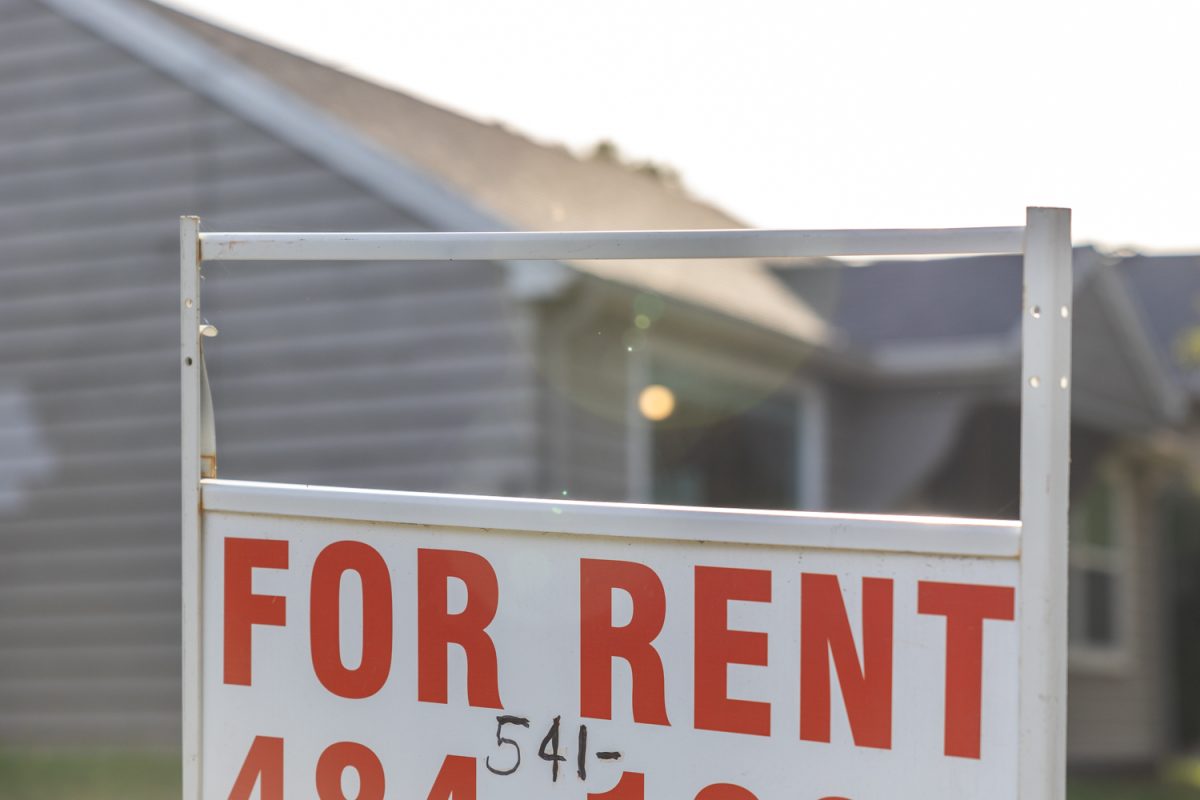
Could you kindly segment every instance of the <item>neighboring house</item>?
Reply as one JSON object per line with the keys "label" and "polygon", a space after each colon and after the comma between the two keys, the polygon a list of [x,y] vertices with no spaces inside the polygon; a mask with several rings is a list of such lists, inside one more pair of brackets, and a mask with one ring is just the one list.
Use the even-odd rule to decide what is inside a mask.
{"label": "neighboring house", "polygon": [[[652,170],[631,168],[610,157],[579,158],[140,0],[0,0],[0,491],[0,742],[160,744],[177,741],[179,704],[177,215],[199,213],[211,230],[365,230],[726,228],[740,225]],[[220,472],[227,477],[391,488],[744,506],[918,511],[1016,518],[1019,260],[986,257],[837,270],[827,261],[658,263],[220,264],[205,269],[204,312],[222,333],[206,346],[216,403]],[[1179,421],[1185,405],[1108,258],[1080,249],[1075,314],[1075,497],[1070,748],[1074,763],[1148,763],[1171,751],[1167,665],[1152,482],[1177,470],[1150,435]]]}
{"label": "neighboring house", "polygon": [[[1122,282],[1122,264],[1087,247],[1075,250],[1071,549],[1068,757],[1076,767],[1129,767],[1149,764],[1180,747],[1175,692],[1186,676],[1174,668],[1169,609],[1173,598],[1164,584],[1168,566],[1161,511],[1164,493],[1184,471],[1166,452],[1159,431],[1183,420],[1188,400],[1147,335],[1144,316]],[[870,269],[812,270],[790,272],[792,284],[821,309],[832,324],[868,351],[890,380],[882,391],[854,391],[838,408],[871,403],[876,427],[851,431],[832,451],[832,468],[852,496],[841,498],[841,505],[989,517],[1016,517],[1019,512],[1019,315],[1021,307],[1021,263],[1014,256],[878,264]]]}
{"label": "neighboring house", "polygon": [[1163,486],[1163,511],[1160,528],[1169,559],[1159,577],[1171,604],[1164,622],[1171,633],[1172,647],[1167,654],[1172,663],[1174,726],[1175,738],[1194,752],[1200,749],[1200,684],[1194,678],[1200,674],[1200,517],[1200,405],[1200,256],[1134,256],[1123,258],[1120,271],[1143,317],[1162,359],[1189,397],[1190,413],[1182,434],[1170,440],[1173,452],[1191,467],[1185,476]]}

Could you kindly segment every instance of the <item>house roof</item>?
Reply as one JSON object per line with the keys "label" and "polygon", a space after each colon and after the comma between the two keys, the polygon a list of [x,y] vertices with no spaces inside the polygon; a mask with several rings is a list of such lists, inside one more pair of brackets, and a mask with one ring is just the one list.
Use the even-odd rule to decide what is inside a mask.
{"label": "house roof", "polygon": [[[1022,280],[1019,256],[987,256],[916,261],[879,261],[867,268],[785,271],[798,290],[820,297],[819,310],[857,346],[869,349],[901,343],[933,343],[1010,336],[1016,323],[1021,302]],[[821,292],[812,285],[818,281],[826,283]]]}
{"label": "house roof", "polygon": [[[972,373],[1003,378],[1014,373],[1020,363],[1022,290],[1022,257],[1008,255],[911,261],[881,261],[864,268],[790,270],[782,266],[779,273],[844,335],[849,347],[862,349],[881,373],[933,376]],[[1184,396],[1174,376],[1167,370],[1147,330],[1147,315],[1140,312],[1118,277],[1119,261],[1086,246],[1074,250],[1075,295],[1074,336],[1075,407],[1080,416],[1110,427],[1141,427],[1180,418],[1185,410]],[[1200,280],[1189,297],[1200,298]]]}
{"label": "house roof", "polygon": [[[498,125],[483,123],[146,0],[40,0],[83,25],[437,229],[668,229],[740,227],[741,222],[690,195],[678,185],[610,159],[579,158],[558,146],[540,144]],[[894,272],[821,269],[830,260],[806,259],[778,272],[759,260],[680,262],[582,262],[569,265],[573,273],[652,291],[798,341],[832,347],[886,376],[954,373],[966,377],[1010,371],[1019,354],[1015,311],[1020,308],[1017,258],[974,258],[966,271],[962,259],[909,264]],[[1131,320],[1124,291],[1104,278],[1105,296],[1131,353],[1145,351],[1146,335]],[[1178,404],[1159,367],[1142,358],[1140,378],[1156,406],[1170,417]],[[546,276],[546,265],[509,264],[518,287],[526,275]]]}
{"label": "house roof", "polygon": [[659,178],[610,158],[579,158],[560,145],[538,143],[499,124],[478,121],[426,101],[232,31],[150,0],[136,0],[139,6],[150,9],[222,53],[255,70],[383,147],[447,182],[515,228],[538,230],[741,228],[743,224],[726,213],[689,195],[676,181]]}
{"label": "house roof", "polygon": [[[41,0],[294,145],[377,194],[430,221],[435,228],[454,230],[688,229],[745,227],[740,221],[687,193],[678,183],[608,158],[581,158],[556,145],[540,144],[497,124],[487,124],[147,0]],[[811,344],[827,344],[832,338],[827,324],[758,260],[728,260],[717,262],[583,262],[569,265],[576,273],[657,293]],[[527,268],[529,274],[546,275],[545,264]]]}
{"label": "house roof", "polygon": [[1178,381],[1194,397],[1200,396],[1200,256],[1148,256],[1139,255],[1122,259],[1119,271],[1121,278],[1128,287],[1162,361]]}

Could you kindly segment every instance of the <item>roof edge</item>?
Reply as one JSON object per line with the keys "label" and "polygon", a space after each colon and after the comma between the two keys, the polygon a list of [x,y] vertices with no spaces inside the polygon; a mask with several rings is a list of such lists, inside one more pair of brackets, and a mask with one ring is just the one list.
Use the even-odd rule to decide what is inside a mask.
{"label": "roof edge", "polygon": [[[752,331],[752,335],[761,337],[766,341],[778,342],[788,347],[799,346],[807,347],[826,358],[843,366],[864,369],[861,359],[847,348],[845,342],[836,336],[825,338],[791,333],[769,325],[753,321],[721,309],[699,303],[691,299],[675,296],[670,301],[689,314],[696,315],[725,324],[739,325],[744,331]],[[577,276],[581,286],[612,290],[623,293],[634,293],[655,291],[618,278],[589,272],[578,272]]]}
{"label": "roof edge", "polygon": [[[1142,322],[1127,288],[1115,269],[1116,260],[1087,245],[1073,249],[1075,263],[1073,296],[1077,297],[1089,285],[1094,284],[1099,298],[1120,331],[1120,340],[1136,377],[1143,381],[1147,395],[1162,420],[1176,424],[1186,418],[1189,405],[1186,391],[1175,384],[1159,357]],[[888,346],[870,351],[868,360],[879,374],[890,377],[991,378],[1019,366],[1021,355],[1021,319],[1006,334],[938,345],[919,342]]]}
{"label": "roof edge", "polygon": [[[453,230],[510,230],[504,221],[478,207],[469,199],[394,154],[385,151],[299,97],[156,15],[122,0],[39,0],[43,5],[142,60],[248,122],[268,132],[394,206],[438,228]],[[560,263],[504,262],[510,290],[522,300],[557,295],[569,283],[574,273]]]}
{"label": "roof edge", "polygon": [[1096,280],[1097,288],[1117,323],[1126,335],[1121,338],[1127,349],[1127,353],[1150,395],[1165,418],[1172,423],[1180,423],[1186,418],[1189,407],[1188,392],[1174,381],[1168,369],[1161,359],[1143,322],[1128,288],[1117,271],[1118,260],[1106,259],[1097,270]]}

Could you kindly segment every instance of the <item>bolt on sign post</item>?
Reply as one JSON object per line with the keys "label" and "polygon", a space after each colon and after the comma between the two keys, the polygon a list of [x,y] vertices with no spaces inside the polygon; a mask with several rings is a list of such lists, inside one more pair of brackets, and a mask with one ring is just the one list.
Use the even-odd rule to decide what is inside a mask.
{"label": "bolt on sign post", "polygon": [[[1068,210],[1029,209],[1025,227],[939,230],[289,234],[200,233],[196,217],[182,220],[184,798],[367,800],[779,800],[943,798],[1059,800],[1064,796],[1071,251]],[[296,260],[549,260],[1023,253],[1021,521],[728,510],[446,495],[217,480],[212,414],[203,365],[200,282],[201,262]]]}

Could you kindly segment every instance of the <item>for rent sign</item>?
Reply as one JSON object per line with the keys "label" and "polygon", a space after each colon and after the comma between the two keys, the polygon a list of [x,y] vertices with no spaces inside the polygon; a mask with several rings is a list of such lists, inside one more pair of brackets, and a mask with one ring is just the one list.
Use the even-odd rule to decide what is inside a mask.
{"label": "for rent sign", "polygon": [[[183,621],[183,779],[185,800],[350,800],[910,800],[930,798],[1062,800],[1065,791],[1066,589],[1072,275],[1068,210],[1031,208],[1022,227],[921,230],[397,233],[201,233],[197,217],[181,220],[181,308]],[[688,509],[417,494],[226,481],[216,479],[216,441],[201,342],[216,331],[201,315],[201,262],[308,260],[362,261],[770,258],[774,257],[1022,253],[1020,522]]]}
{"label": "for rent sign", "polygon": [[[218,481],[205,487],[204,738],[206,795],[237,800],[292,797],[455,800],[699,798],[703,800],[1015,796],[1018,584],[1015,525],[947,522],[940,527],[898,519],[655,509],[269,486]],[[486,516],[502,529],[464,525]],[[877,551],[881,537],[890,537],[891,552]]]}

